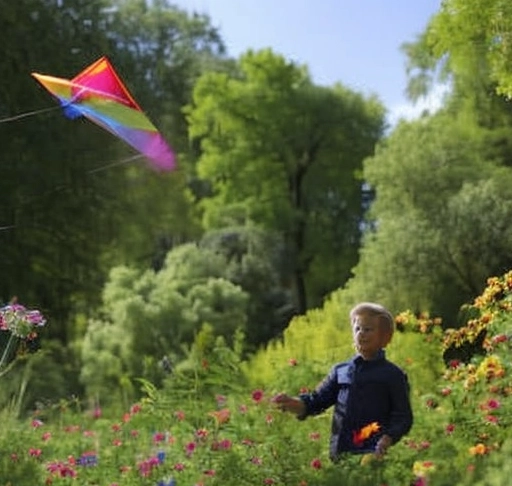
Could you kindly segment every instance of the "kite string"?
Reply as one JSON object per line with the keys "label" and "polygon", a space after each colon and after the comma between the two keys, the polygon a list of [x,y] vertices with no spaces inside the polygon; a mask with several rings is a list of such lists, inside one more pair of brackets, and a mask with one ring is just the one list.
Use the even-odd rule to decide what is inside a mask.
{"label": "kite string", "polygon": [[1,119],[0,118],[0,123],[4,123],[18,120],[23,118],[32,116],[51,111],[55,110],[60,108],[60,106],[53,106],[53,107],[36,110],[27,112],[12,116]]}
{"label": "kite string", "polygon": [[97,168],[90,170],[86,173],[91,174],[92,174],[109,168],[127,163],[144,157],[144,155],[142,154],[138,154],[120,160],[106,165],[101,166]]}

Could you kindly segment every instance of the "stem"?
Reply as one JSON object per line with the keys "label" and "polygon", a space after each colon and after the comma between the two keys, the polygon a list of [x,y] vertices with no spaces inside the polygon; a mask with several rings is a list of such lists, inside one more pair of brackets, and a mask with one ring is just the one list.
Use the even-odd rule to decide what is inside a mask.
{"label": "stem", "polygon": [[0,370],[1,370],[8,356],[11,346],[14,341],[14,336],[11,332],[9,339],[3,352],[2,356],[0,360]]}

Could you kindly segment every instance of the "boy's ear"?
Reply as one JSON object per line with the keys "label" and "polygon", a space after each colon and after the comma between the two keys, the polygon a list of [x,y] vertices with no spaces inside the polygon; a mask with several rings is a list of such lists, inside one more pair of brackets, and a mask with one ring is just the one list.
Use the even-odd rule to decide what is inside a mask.
{"label": "boy's ear", "polygon": [[385,348],[390,342],[392,338],[392,332],[387,332],[382,334],[382,347]]}

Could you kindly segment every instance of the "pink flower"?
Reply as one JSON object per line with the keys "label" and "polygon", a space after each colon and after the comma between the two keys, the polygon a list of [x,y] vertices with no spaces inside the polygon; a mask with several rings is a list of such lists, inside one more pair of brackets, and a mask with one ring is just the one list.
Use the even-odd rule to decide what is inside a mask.
{"label": "pink flower", "polygon": [[316,458],[311,461],[310,466],[314,469],[321,469],[322,465],[320,459]]}
{"label": "pink flower", "polygon": [[185,452],[187,456],[191,456],[195,450],[196,448],[196,443],[194,442],[189,442],[185,447]]}
{"label": "pink flower", "polygon": [[497,400],[493,399],[489,399],[487,403],[487,408],[493,410],[491,409],[496,409],[500,407],[500,402]]}
{"label": "pink flower", "polygon": [[137,404],[132,405],[130,409],[130,413],[133,415],[134,415],[140,412],[142,408],[140,404],[137,403]]}
{"label": "pink flower", "polygon": [[455,429],[455,425],[453,424],[448,424],[445,429],[445,431],[447,434],[451,434],[453,433]]}
{"label": "pink flower", "polygon": [[259,389],[252,392],[252,400],[257,403],[259,403],[262,401],[264,394],[262,390]]}
{"label": "pink flower", "polygon": [[295,358],[291,358],[290,360],[289,358],[289,365],[293,367],[297,366],[298,362],[297,361]]}
{"label": "pink flower", "polygon": [[275,480],[271,478],[265,478],[263,482],[264,485],[271,485],[275,484]]}
{"label": "pink flower", "polygon": [[166,436],[165,437],[165,433],[161,432],[158,432],[153,435],[153,442],[155,443],[159,443],[164,441]]}
{"label": "pink flower", "polygon": [[182,471],[185,469],[185,465],[184,464],[180,462],[181,463],[176,463],[174,466],[174,470],[181,472]]}
{"label": "pink flower", "polygon": [[41,456],[42,452],[42,450],[41,449],[31,448],[29,450],[29,455],[33,457],[37,457]]}
{"label": "pink flower", "polygon": [[92,414],[92,415],[94,419],[98,419],[101,418],[102,414],[102,409],[98,406],[96,406],[93,411]]}
{"label": "pink flower", "polygon": [[444,387],[441,391],[442,396],[446,396],[450,395],[452,391],[451,388],[447,387],[445,389]]}
{"label": "pink flower", "polygon": [[51,432],[44,432],[42,436],[42,440],[45,442],[51,439]]}
{"label": "pink flower", "polygon": [[139,435],[139,431],[137,430],[131,430],[130,435],[135,438],[137,438]]}
{"label": "pink flower", "polygon": [[254,457],[251,459],[251,463],[257,465],[257,466],[261,466],[263,463],[262,459],[259,457]]}
{"label": "pink flower", "polygon": [[122,445],[122,441],[121,440],[116,438],[112,441],[112,445],[116,447],[120,447]]}
{"label": "pink flower", "polygon": [[174,415],[178,421],[182,421],[185,420],[185,412],[179,410],[175,412]]}
{"label": "pink flower", "polygon": [[215,400],[216,398],[217,406],[220,408],[224,407],[226,403],[227,399],[225,396],[221,395],[216,395]]}
{"label": "pink flower", "polygon": [[205,439],[208,437],[209,433],[207,429],[203,428],[196,430],[195,434],[196,436],[197,437],[201,439]]}
{"label": "pink flower", "polygon": [[44,425],[42,421],[38,419],[34,419],[31,424],[33,428],[38,428]]}
{"label": "pink flower", "polygon": [[267,414],[265,418],[265,420],[268,425],[272,424],[274,419],[273,420],[273,416],[271,414]]}

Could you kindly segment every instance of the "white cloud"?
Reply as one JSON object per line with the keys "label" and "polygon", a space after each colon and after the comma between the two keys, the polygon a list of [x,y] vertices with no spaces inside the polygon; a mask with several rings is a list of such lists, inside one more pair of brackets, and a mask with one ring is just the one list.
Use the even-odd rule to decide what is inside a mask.
{"label": "white cloud", "polygon": [[446,84],[437,84],[428,95],[421,98],[416,103],[404,103],[390,108],[388,115],[388,121],[391,126],[395,126],[400,120],[413,120],[420,117],[426,112],[433,114],[443,106],[445,97],[449,92],[450,86]]}

